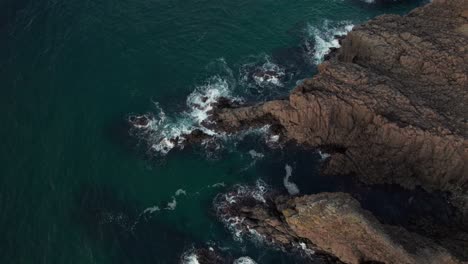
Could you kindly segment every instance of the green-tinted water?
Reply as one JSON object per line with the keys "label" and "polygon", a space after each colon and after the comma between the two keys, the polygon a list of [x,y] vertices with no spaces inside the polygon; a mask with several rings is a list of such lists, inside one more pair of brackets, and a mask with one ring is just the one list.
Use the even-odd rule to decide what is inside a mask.
{"label": "green-tinted water", "polygon": [[[250,246],[242,253],[243,244],[232,242],[232,236],[215,218],[210,210],[212,197],[224,187],[208,187],[221,181],[228,187],[236,183],[251,182],[259,178],[281,185],[285,160],[293,163],[295,156],[283,155],[274,159],[268,156],[249,167],[253,159],[246,153],[251,149],[266,152],[263,145],[247,145],[214,159],[207,158],[200,150],[189,149],[171,153],[161,161],[149,160],[133,147],[135,143],[124,136],[128,132],[121,125],[129,114],[154,110],[151,100],[156,101],[170,114],[183,110],[186,96],[220,68],[212,70],[211,65],[222,57],[237,83],[233,90],[239,90],[239,69],[249,56],[271,55],[277,52],[288,55],[286,48],[301,46],[309,26],[323,30],[324,21],[329,20],[331,24],[346,21],[356,24],[382,13],[403,13],[418,5],[419,1],[381,6],[363,4],[359,1],[343,0],[229,0],[104,0],[100,1],[54,0],[21,1],[3,0],[0,5],[0,110],[2,114],[0,161],[0,263],[176,263],[181,252],[192,246],[209,242],[231,247],[234,256],[249,255],[260,263],[295,262],[290,257],[274,253]],[[298,78],[311,75],[315,69],[311,67],[278,90],[287,92]],[[176,210],[164,210],[179,188],[188,193],[177,196]],[[163,210],[142,217],[137,216],[145,209],[157,205]],[[122,231],[134,224],[138,220],[133,232]],[[101,216],[109,213],[111,221]]]}

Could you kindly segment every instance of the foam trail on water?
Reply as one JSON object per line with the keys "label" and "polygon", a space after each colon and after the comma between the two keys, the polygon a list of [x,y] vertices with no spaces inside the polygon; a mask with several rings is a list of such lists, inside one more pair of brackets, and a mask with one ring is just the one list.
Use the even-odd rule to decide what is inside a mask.
{"label": "foam trail on water", "polygon": [[216,183],[208,187],[216,188],[220,187],[224,187],[227,185],[223,182],[218,182],[220,183]]}
{"label": "foam trail on water", "polygon": [[292,175],[292,168],[290,165],[286,164],[285,166],[286,174],[283,180],[283,183],[285,187],[290,195],[296,195],[300,193],[298,186],[294,183],[289,181],[289,179]]}
{"label": "foam trail on water", "polygon": [[151,214],[157,211],[160,211],[160,208],[157,206],[151,206],[153,207],[149,207],[144,210],[143,213],[144,214],[148,213]]}
{"label": "foam trail on water", "polygon": [[325,20],[320,27],[316,27],[308,24],[307,31],[308,35],[313,38],[315,43],[313,51],[312,59],[315,64],[318,64],[322,62],[325,56],[329,53],[331,48],[339,48],[340,46],[339,41],[337,37],[343,36],[352,30],[354,26],[351,22],[347,21],[343,21],[338,23],[333,23],[329,20]]}

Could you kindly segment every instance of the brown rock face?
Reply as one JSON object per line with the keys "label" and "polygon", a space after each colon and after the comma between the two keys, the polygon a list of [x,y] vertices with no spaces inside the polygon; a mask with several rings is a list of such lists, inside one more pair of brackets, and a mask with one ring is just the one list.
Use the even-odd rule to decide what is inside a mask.
{"label": "brown rock face", "polygon": [[[410,232],[403,228],[381,224],[371,213],[361,208],[360,203],[348,194],[342,193],[320,193],[320,194],[291,198],[280,196],[273,200],[262,202],[243,201],[232,206],[230,213],[234,213],[241,221],[238,227],[241,232],[248,233],[254,230],[266,242],[287,250],[301,250],[304,255],[315,260],[320,259],[325,263],[387,263],[410,264],[422,263],[429,264],[439,264],[462,263],[448,251],[431,240],[417,234]],[[228,214],[224,216],[232,217],[234,215]],[[325,254],[330,254],[327,258]]]}
{"label": "brown rock face", "polygon": [[400,228],[382,225],[368,212],[362,209],[357,201],[349,195],[342,193],[323,193],[321,194],[301,197],[289,200],[286,209],[282,210],[287,224],[297,235],[310,241],[321,249],[331,253],[346,263],[359,263],[371,261],[377,261],[387,263],[459,263],[447,251],[425,238]]}
{"label": "brown rock face", "polygon": [[430,191],[439,190],[452,192],[460,208],[468,208],[468,37],[466,30],[468,23],[468,0],[436,1],[416,10],[406,16],[386,15],[378,17],[363,25],[357,27],[342,40],[342,47],[332,55],[330,59],[320,65],[318,75],[298,86],[290,95],[288,100],[270,101],[259,105],[229,109],[219,109],[213,116],[220,130],[234,132],[250,126],[273,124],[279,127],[284,140],[290,140],[306,146],[335,150],[324,169],[324,174],[354,174],[366,183],[395,183],[410,188],[420,185]]}

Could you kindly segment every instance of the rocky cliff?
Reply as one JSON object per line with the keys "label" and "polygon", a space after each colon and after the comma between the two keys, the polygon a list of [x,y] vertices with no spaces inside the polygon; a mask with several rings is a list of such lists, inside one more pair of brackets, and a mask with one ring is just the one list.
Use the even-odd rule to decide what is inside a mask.
{"label": "rocky cliff", "polygon": [[319,66],[319,73],[311,79],[306,80],[291,93],[288,100],[277,100],[251,106],[218,109],[213,116],[218,129],[233,133],[247,127],[273,124],[274,131],[281,136],[283,141],[294,141],[303,146],[324,149],[332,154],[323,170],[323,174],[353,174],[366,184],[383,183],[398,184],[410,188],[421,186],[429,191],[440,190],[452,193],[454,202],[461,208],[467,208],[468,170],[468,0],[437,0],[421,8],[416,9],[405,16],[383,15],[357,27],[341,41],[342,47],[330,54],[329,59]]}
{"label": "rocky cliff", "polygon": [[[410,189],[420,186],[429,192],[439,191],[449,194],[450,202],[460,211],[457,229],[468,231],[468,0],[435,0],[425,6],[414,10],[406,16],[383,15],[353,29],[341,42],[341,48],[333,51],[319,67],[319,74],[297,86],[287,99],[246,106],[221,105],[213,111],[212,119],[217,130],[233,133],[252,127],[270,125],[272,133],[277,134],[282,142],[294,142],[308,148],[319,148],[332,154],[323,167],[322,174],[335,174],[353,175],[366,184],[397,184]],[[360,206],[350,195],[325,193],[301,197],[276,197],[265,203],[251,202],[229,206],[222,214],[243,219],[240,226],[250,232],[254,230],[268,242],[287,249],[294,245],[302,246],[315,253],[326,252],[347,263],[381,262],[388,263],[459,263],[460,259],[466,261],[468,240],[465,233],[454,240],[458,246],[452,247],[452,242],[434,241],[401,228],[382,224]],[[459,248],[456,259],[448,249]]]}
{"label": "rocky cliff", "polygon": [[[324,263],[387,263],[410,264],[423,263],[427,264],[452,263],[463,263],[446,249],[429,239],[400,227],[381,224],[370,212],[361,208],[359,202],[348,194],[342,193],[321,193],[319,194],[292,198],[290,197],[278,196],[271,200],[254,202],[250,200],[242,200],[223,209],[224,217],[231,217],[235,216],[242,220],[237,224],[238,232],[251,233],[254,229],[256,235],[261,237],[263,241],[286,250],[301,250],[303,254],[316,260],[322,259]],[[340,260],[336,260],[332,257],[324,258],[323,254],[330,254]]]}

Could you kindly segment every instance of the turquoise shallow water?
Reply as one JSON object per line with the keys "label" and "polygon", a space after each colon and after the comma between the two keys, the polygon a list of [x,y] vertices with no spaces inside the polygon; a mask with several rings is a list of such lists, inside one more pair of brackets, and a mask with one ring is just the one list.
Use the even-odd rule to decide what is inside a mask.
{"label": "turquoise shallow water", "polygon": [[[306,66],[281,87],[251,93],[240,81],[240,69],[246,62],[263,60],[265,56],[285,58],[303,44],[305,39],[314,40],[314,29],[326,31],[325,20],[333,27],[343,22],[357,24],[382,13],[405,13],[422,2],[417,1],[383,5],[371,5],[349,0],[263,0],[245,1],[211,0],[53,1],[49,0],[23,1],[3,0],[0,5],[0,110],[2,114],[0,161],[0,263],[176,263],[181,253],[193,246],[209,243],[224,247],[235,256],[248,255],[260,263],[292,263],[300,261],[290,256],[245,243],[233,242],[231,234],[214,218],[211,201],[217,193],[236,183],[251,183],[260,178],[281,189],[285,163],[292,164],[297,182],[300,174],[311,175],[309,165],[318,166],[319,156],[281,150],[270,151],[254,137],[214,157],[207,157],[203,150],[190,148],[169,153],[166,157],[149,159],[128,135],[124,122],[129,114],[154,111],[153,101],[159,103],[170,116],[184,110],[186,97],[209,77],[231,71],[232,92],[256,100],[287,94],[297,80],[314,74],[314,64]],[[179,188],[187,193],[176,196],[177,204],[174,210],[163,210],[137,217],[145,209],[155,206],[166,207]],[[251,166],[253,160],[247,152],[252,149],[264,153],[265,157]],[[209,187],[222,181],[226,187]],[[133,232],[127,232],[128,227],[134,227]],[[220,57],[225,62],[219,67]]]}

